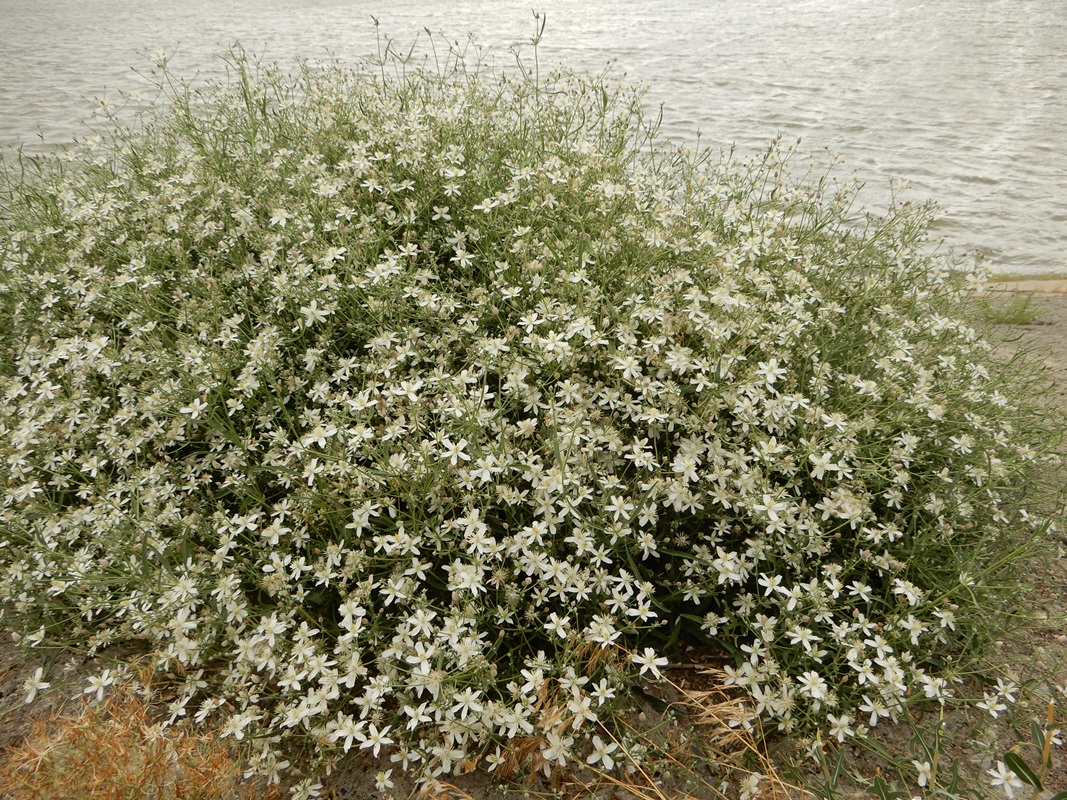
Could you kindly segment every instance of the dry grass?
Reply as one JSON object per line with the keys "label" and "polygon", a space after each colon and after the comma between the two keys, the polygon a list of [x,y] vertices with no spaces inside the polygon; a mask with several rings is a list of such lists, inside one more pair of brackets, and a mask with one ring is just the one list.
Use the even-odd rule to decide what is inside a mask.
{"label": "dry grass", "polygon": [[129,687],[125,687],[97,706],[85,702],[77,715],[58,715],[36,722],[33,732],[19,745],[0,755],[0,799],[5,800],[98,800],[253,800],[270,800],[281,796],[277,789],[243,779],[241,750],[222,741],[210,729],[197,731],[187,724],[165,727],[154,718],[152,706]]}
{"label": "dry grass", "polygon": [[[629,792],[641,800],[679,800],[693,796],[718,798],[737,797],[739,784],[749,783],[752,795],[768,800],[784,800],[801,796],[805,792],[788,782],[778,773],[762,742],[763,736],[736,690],[724,688],[725,673],[711,668],[699,670],[707,688],[699,689],[686,688],[668,679],[666,683],[679,697],[674,705],[680,713],[678,723],[666,726],[659,732],[642,732],[642,738],[653,738],[659,757],[650,767],[641,767],[623,782],[603,773],[601,778]],[[663,781],[656,778],[657,772],[674,776],[665,792]],[[720,780],[713,782],[699,772],[708,773],[713,767]],[[688,787],[685,795],[678,794],[680,777]],[[727,794],[723,780],[732,784]]]}
{"label": "dry grass", "polygon": [[[572,800],[583,798],[628,798],[632,800],[665,800],[737,798],[741,784],[750,776],[758,776],[760,797],[775,800],[798,797],[801,792],[778,777],[741,702],[744,696],[722,684],[723,674],[702,666],[674,682],[668,679],[654,690],[665,700],[659,711],[635,712],[612,737],[602,728],[600,734],[617,742],[616,762],[634,761],[632,770],[608,772],[574,762],[545,779],[539,754],[544,740],[537,735],[513,739],[496,774],[474,778],[480,767],[476,760],[465,761],[456,783],[433,781],[407,796],[430,800],[478,800],[484,788],[525,785],[534,795]],[[101,703],[81,702],[75,712],[61,712],[36,720],[32,733],[0,754],[0,800],[229,800],[281,798],[283,791],[243,779],[246,752],[237,744],[220,739],[215,730],[185,722],[167,727],[160,723],[166,690],[152,690],[152,676],[143,671],[135,681],[116,690]],[[572,723],[558,688],[545,683],[539,702],[559,712],[547,716],[566,729]],[[593,662],[613,656],[602,649],[590,648],[581,654]],[[362,787],[372,796],[383,796],[371,789],[370,774],[380,763],[363,764],[368,773]],[[324,797],[341,798],[327,784]],[[733,784],[724,794],[723,780]]]}
{"label": "dry grass", "polygon": [[[616,763],[631,765],[629,769],[606,772],[595,767],[555,769],[546,783],[538,780],[544,762],[539,753],[543,740],[536,736],[517,738],[511,742],[496,773],[506,781],[527,765],[526,788],[540,784],[549,791],[543,794],[566,800],[585,798],[626,798],[630,800],[735,800],[740,795],[772,800],[794,800],[808,793],[783,779],[764,746],[762,732],[744,703],[746,696],[735,687],[725,687],[725,674],[717,669],[702,666],[695,675],[699,688],[690,688],[666,677],[655,693],[667,696],[667,706],[661,713],[649,710],[631,715],[614,734],[603,728],[599,732],[619,748],[613,753]],[[449,784],[428,785],[423,796],[435,800],[469,800],[471,795]],[[540,703],[561,709],[558,716],[547,715],[567,727],[562,703],[542,688]]]}

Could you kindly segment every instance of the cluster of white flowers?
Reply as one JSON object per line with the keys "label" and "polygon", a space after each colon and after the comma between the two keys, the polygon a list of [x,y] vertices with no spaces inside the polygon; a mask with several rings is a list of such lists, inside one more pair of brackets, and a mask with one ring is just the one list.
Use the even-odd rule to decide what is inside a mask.
{"label": "cluster of white flowers", "polygon": [[4,324],[0,361],[0,447],[4,454],[0,599],[48,637],[76,637],[93,651],[124,639],[150,642],[159,668],[182,677],[171,715],[220,720],[227,734],[259,743],[258,769],[283,769],[287,741],[304,737],[326,751],[364,750],[426,776],[446,775],[482,753],[495,765],[511,740],[525,739],[538,767],[620,762],[613,724],[632,681],[657,679],[668,666],[668,642],[705,640],[737,657],[729,678],[753,697],[753,710],[785,730],[818,720],[841,742],[895,714],[910,693],[943,699],[951,686],[928,663],[952,645],[1021,522],[1015,504],[1033,455],[1011,423],[1019,411],[974,331],[948,314],[949,281],[916,246],[922,215],[906,209],[863,232],[845,222],[849,185],[791,186],[777,149],[763,161],[715,164],[664,149],[645,157],[636,97],[565,73],[544,81],[413,77],[385,83],[365,74],[306,72],[295,86],[262,77],[175,108],[144,135],[126,134],[90,164],[85,154],[14,190],[0,232]]}

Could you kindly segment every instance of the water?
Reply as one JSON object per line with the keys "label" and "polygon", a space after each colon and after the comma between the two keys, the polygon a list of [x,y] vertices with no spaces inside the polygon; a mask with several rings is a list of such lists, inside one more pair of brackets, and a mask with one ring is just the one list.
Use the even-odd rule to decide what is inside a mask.
{"label": "water", "polygon": [[[818,158],[833,150],[868,184],[867,202],[876,207],[885,202],[891,178],[909,182],[912,199],[935,199],[944,207],[935,232],[960,254],[982,253],[996,271],[1029,274],[1064,272],[1067,235],[1067,8],[1061,0],[791,0],[641,0],[554,0],[538,4],[548,19],[540,60],[598,72],[614,61],[612,75],[651,85],[649,106],[663,108],[663,131],[676,140],[722,146],[735,142],[742,153],[761,151],[777,134],[802,140],[802,151]],[[369,0],[229,0],[224,5],[207,0],[0,0],[0,146],[45,151],[82,133],[78,122],[91,112],[93,98],[146,89],[151,85],[131,69],[151,70],[150,52],[166,51],[173,69],[187,78],[221,76],[220,53],[238,39],[248,51],[280,62],[331,55],[350,63],[375,52],[377,30],[406,46],[426,27],[463,43],[469,31],[502,65],[511,61],[508,48],[527,43],[535,28],[528,0]]]}

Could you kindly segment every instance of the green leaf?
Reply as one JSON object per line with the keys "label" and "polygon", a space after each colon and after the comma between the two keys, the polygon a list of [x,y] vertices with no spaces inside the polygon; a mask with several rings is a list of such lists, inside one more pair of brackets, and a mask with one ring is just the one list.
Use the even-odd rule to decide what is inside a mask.
{"label": "green leaf", "polygon": [[1056,794],[1049,800],[1067,800],[1067,791],[1063,791]]}
{"label": "green leaf", "polygon": [[1040,791],[1043,787],[1039,778],[1016,753],[1010,752],[1005,755],[1005,763],[1022,781]]}
{"label": "green leaf", "polygon": [[1045,742],[1044,733],[1041,727],[1037,722],[1038,721],[1031,720],[1031,733],[1033,741],[1039,750],[1043,751]]}
{"label": "green leaf", "polygon": [[899,800],[908,796],[908,792],[898,791],[894,791],[885,781],[880,774],[874,780],[870,787],[880,800]]}
{"label": "green leaf", "polygon": [[953,795],[958,795],[962,792],[960,788],[962,782],[959,767],[959,759],[953,759],[950,765],[950,780],[943,788]]}

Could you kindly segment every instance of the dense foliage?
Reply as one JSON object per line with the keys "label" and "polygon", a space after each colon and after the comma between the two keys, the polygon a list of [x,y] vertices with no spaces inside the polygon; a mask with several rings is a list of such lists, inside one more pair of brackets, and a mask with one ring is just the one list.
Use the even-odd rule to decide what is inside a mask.
{"label": "dense foliage", "polygon": [[484,79],[457,68],[442,75],[304,70],[294,81],[237,62],[233,84],[204,93],[181,89],[148,125],[45,163],[28,179],[9,162],[1,225],[0,447],[4,455],[0,596],[33,645],[72,641],[92,651],[129,639],[149,642],[159,669],[181,677],[173,714],[224,720],[228,734],[261,742],[258,767],[272,773],[292,741],[394,754],[405,768],[445,774],[478,752],[493,765],[517,739],[546,772],[575,759],[612,767],[614,725],[635,680],[656,680],[679,642],[704,642],[735,657],[729,672],[763,718],[784,730],[816,723],[842,741],[895,714],[911,694],[940,699],[950,693],[951,653],[969,644],[1035,520],[1024,510],[1041,446],[1021,392],[958,313],[961,289],[923,246],[928,211],[903,204],[878,221],[851,214],[854,185],[788,175],[788,150],[743,163],[654,146],[633,92],[569,74]]}

